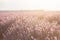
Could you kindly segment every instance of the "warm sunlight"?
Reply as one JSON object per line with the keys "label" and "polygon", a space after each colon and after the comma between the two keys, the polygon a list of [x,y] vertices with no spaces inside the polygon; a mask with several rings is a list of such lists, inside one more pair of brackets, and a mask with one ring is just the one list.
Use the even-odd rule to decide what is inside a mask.
{"label": "warm sunlight", "polygon": [[0,10],[60,10],[60,0],[0,0]]}

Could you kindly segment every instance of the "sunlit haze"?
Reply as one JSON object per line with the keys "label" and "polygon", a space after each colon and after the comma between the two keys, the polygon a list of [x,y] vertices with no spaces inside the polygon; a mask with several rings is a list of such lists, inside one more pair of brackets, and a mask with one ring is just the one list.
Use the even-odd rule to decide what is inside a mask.
{"label": "sunlit haze", "polygon": [[59,10],[60,12],[60,0],[0,0],[0,10]]}

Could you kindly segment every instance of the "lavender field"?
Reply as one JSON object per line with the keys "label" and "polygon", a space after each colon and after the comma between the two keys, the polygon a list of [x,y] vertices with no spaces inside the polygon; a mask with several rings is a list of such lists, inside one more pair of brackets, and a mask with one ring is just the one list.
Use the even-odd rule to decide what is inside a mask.
{"label": "lavender field", "polygon": [[0,12],[0,40],[60,40],[60,12],[58,11],[14,11],[16,12],[12,11],[3,11],[5,12]]}

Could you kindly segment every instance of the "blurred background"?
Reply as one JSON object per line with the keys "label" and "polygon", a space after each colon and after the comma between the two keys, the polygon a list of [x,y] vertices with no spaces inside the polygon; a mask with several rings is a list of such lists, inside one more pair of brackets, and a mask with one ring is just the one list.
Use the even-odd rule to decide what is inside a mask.
{"label": "blurred background", "polygon": [[53,11],[57,10],[55,11],[60,11],[60,0],[0,0],[0,11],[9,10],[43,10],[48,11],[49,10]]}

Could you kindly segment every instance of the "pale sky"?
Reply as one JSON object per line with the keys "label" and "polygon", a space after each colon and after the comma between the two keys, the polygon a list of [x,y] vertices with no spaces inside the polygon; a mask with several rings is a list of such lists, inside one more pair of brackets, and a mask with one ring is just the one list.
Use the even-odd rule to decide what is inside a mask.
{"label": "pale sky", "polygon": [[59,10],[60,12],[60,0],[0,0],[0,10]]}

